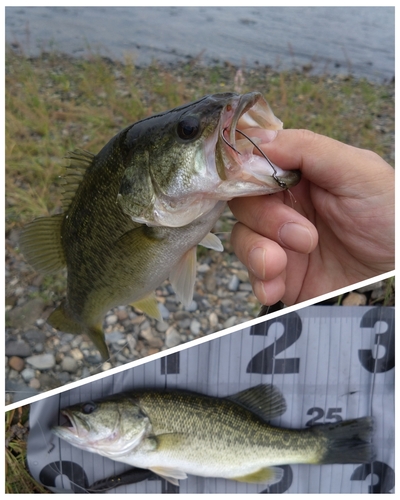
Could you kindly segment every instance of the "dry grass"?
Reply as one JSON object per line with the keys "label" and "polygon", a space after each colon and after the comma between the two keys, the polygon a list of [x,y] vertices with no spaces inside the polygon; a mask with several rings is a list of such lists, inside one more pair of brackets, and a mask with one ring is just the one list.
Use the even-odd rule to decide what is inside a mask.
{"label": "dry grass", "polygon": [[27,470],[25,464],[26,456],[27,436],[28,432],[27,423],[29,412],[28,407],[22,407],[5,413],[5,462],[6,474],[5,493],[48,493],[50,492],[33,479]]}

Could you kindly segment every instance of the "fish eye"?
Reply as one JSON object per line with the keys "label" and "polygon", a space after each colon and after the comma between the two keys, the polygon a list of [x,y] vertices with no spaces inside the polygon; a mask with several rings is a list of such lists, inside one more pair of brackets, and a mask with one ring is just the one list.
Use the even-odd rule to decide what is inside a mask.
{"label": "fish eye", "polygon": [[177,130],[179,137],[184,140],[189,140],[194,139],[197,135],[200,128],[200,124],[199,119],[193,116],[190,116],[185,118],[178,123]]}
{"label": "fish eye", "polygon": [[85,414],[89,414],[93,413],[96,409],[97,408],[96,404],[92,402],[88,402],[82,406],[82,412]]}

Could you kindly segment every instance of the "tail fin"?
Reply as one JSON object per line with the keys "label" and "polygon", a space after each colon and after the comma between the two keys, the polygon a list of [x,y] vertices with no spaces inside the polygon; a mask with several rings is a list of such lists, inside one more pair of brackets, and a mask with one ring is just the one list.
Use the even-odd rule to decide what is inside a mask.
{"label": "tail fin", "polygon": [[87,334],[101,354],[103,361],[110,359],[109,351],[105,342],[105,335],[100,325],[91,326],[87,326],[77,321],[69,314],[66,302],[63,300],[59,306],[51,313],[47,320],[48,323],[53,327],[61,331],[76,334]]}
{"label": "tail fin", "polygon": [[374,460],[374,451],[372,443],[372,439],[374,427],[374,423],[372,417],[364,417],[359,419],[347,420],[332,424],[324,424],[320,426],[311,427],[309,430],[318,435],[322,439],[326,441],[326,448],[325,453],[319,463],[324,464],[369,463]]}

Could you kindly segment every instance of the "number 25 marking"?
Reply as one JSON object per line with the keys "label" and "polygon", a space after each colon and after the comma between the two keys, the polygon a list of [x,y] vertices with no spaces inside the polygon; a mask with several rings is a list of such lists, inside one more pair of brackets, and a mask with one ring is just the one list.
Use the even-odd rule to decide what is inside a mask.
{"label": "number 25 marking", "polygon": [[[307,415],[312,415],[316,412],[316,416],[309,420],[305,425],[310,426],[314,425],[317,421],[323,419],[325,413],[323,409],[318,407],[312,407],[307,411]],[[329,408],[326,414],[326,420],[332,420],[336,422],[339,422],[343,420],[339,413],[342,412],[342,408]]]}

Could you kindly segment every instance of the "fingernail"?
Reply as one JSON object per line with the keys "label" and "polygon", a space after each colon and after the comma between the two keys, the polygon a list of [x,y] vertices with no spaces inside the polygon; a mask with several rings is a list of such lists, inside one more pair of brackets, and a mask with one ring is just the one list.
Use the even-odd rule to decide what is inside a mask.
{"label": "fingernail", "polygon": [[278,131],[276,130],[262,130],[261,143],[262,144],[266,144],[272,142],[276,137],[278,133]]}
{"label": "fingernail", "polygon": [[264,277],[266,253],[264,249],[260,247],[256,247],[249,253],[248,264],[251,272],[256,276],[261,279]]}
{"label": "fingernail", "polygon": [[305,253],[309,253],[313,242],[312,236],[308,228],[304,226],[297,223],[292,222],[288,222],[283,225],[280,229],[278,234],[281,242],[287,248],[298,252]]}

